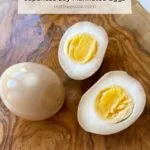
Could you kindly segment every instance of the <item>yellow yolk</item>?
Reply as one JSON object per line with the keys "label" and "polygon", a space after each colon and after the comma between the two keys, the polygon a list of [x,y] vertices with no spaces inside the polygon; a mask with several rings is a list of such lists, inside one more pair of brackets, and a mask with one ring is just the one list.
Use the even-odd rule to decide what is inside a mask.
{"label": "yellow yolk", "polygon": [[83,63],[84,64],[88,62],[96,55],[97,49],[97,42],[91,35],[87,33],[82,33],[84,34],[80,34],[73,37],[69,42],[67,46],[67,54],[68,54],[70,58],[79,63]]}
{"label": "yellow yolk", "polygon": [[112,121],[110,122],[115,123],[120,122],[128,117],[129,117],[133,110],[133,102],[125,90],[119,86],[118,86],[114,85],[116,86],[111,86],[100,91],[96,98],[95,103],[95,109],[98,115],[104,119],[107,120]]}

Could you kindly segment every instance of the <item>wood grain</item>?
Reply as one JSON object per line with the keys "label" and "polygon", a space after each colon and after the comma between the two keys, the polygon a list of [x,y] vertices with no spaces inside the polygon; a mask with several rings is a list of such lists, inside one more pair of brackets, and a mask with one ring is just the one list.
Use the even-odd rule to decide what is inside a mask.
{"label": "wood grain", "polygon": [[[4,1],[0,0],[0,74],[8,67],[13,64],[25,61],[31,61],[41,63],[53,69],[58,75],[63,83],[66,90],[66,100],[64,105],[60,112],[56,115],[48,120],[37,122],[33,122],[24,120],[15,116],[7,110],[0,100],[0,149],[3,150],[150,150],[150,81],[149,83],[150,76],[150,51],[146,50],[142,43],[138,42],[140,39],[135,37],[138,32],[130,32],[134,27],[129,28],[130,21],[131,17],[135,21],[131,14],[129,21],[125,15],[123,20],[126,24],[121,23],[121,26],[116,23],[121,21],[120,16],[104,15],[45,15],[41,16],[37,15],[17,15],[17,4],[16,0],[6,0]],[[145,110],[142,116],[137,120],[135,124],[130,127],[126,130],[115,135],[105,136],[90,134],[82,130],[78,124],[76,115],[78,103],[82,95],[90,87],[105,73],[111,70],[117,70],[117,69],[126,71],[140,81],[144,87],[147,95],[147,101]],[[109,37],[109,46],[102,66],[98,72],[89,79],[82,81],[78,81],[72,80],[64,73],[59,64],[57,54],[58,46],[62,35],[69,26],[79,21],[82,21],[87,20],[103,26],[107,30]],[[141,42],[143,40],[149,42],[150,35],[145,36],[141,36]],[[149,30],[149,26],[139,26],[139,31],[144,30]],[[145,11],[140,15],[146,15]]]}

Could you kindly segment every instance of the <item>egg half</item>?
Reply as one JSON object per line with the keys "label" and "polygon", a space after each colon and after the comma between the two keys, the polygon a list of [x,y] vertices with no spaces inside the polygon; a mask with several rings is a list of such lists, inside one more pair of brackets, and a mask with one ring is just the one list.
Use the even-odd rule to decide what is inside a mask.
{"label": "egg half", "polygon": [[28,120],[34,120],[32,121],[42,120],[46,119],[52,116],[58,112],[62,106],[64,102],[65,96],[64,89],[62,84],[57,76],[52,70],[45,66],[39,64],[33,63],[27,62],[29,63],[22,63],[14,65],[8,68],[2,75],[0,79],[0,95],[2,100],[7,108],[12,112],[18,116]]}
{"label": "egg half", "polygon": [[79,22],[71,26],[64,34],[60,42],[59,46],[58,55],[60,64],[63,69],[70,78],[78,80],[82,80],[87,78],[94,74],[99,68],[101,65],[107,48],[108,42],[108,38],[107,33],[103,27],[97,25],[90,22],[85,21],[83,22]]}
{"label": "egg half", "polygon": [[145,106],[146,98],[145,92],[141,84],[135,79],[125,72],[121,71],[112,71],[107,73],[90,88],[82,97],[80,102],[79,103],[77,115],[78,117],[78,121],[81,126],[84,130],[92,133],[104,135],[113,134],[121,131],[125,129],[135,122],[139,117],[143,111]]}

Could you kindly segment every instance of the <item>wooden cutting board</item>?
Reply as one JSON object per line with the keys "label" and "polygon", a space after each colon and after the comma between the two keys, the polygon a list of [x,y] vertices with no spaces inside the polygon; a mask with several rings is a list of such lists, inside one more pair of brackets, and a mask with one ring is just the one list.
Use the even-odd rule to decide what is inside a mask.
{"label": "wooden cutting board", "polygon": [[[15,116],[7,110],[0,100],[0,150],[149,150],[150,148],[150,41],[150,15],[144,11],[142,7],[134,1],[133,5],[134,13],[131,15],[55,15],[46,15],[42,16],[36,15],[17,15],[17,4],[16,0],[0,0],[0,74],[8,67],[13,64],[25,61],[31,61],[41,63],[53,69],[58,75],[63,83],[66,90],[66,100],[64,105],[60,112],[56,115],[48,120],[37,122],[26,121]],[[90,134],[82,130],[78,124],[76,115],[78,103],[82,95],[90,87],[105,73],[112,70],[119,70],[117,69],[126,71],[140,81],[144,87],[147,95],[147,101],[145,110],[141,117],[130,127],[124,131],[114,135],[105,136]],[[97,73],[87,80],[79,81],[71,80],[64,72],[61,68],[58,61],[57,53],[59,42],[64,32],[71,25],[82,20],[87,20],[103,26],[107,30],[109,37],[109,46],[102,66]]]}

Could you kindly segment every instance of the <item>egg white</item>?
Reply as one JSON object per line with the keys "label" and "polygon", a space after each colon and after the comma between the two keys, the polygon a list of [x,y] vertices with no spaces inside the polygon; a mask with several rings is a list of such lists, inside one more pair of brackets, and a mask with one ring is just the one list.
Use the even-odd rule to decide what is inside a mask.
{"label": "egg white", "polygon": [[[107,48],[108,42],[108,38],[107,33],[103,27],[99,26],[87,21],[83,21],[85,22],[79,22],[70,27],[64,34],[60,42],[58,53],[58,56],[60,64],[63,69],[70,78],[78,80],[82,80],[87,78],[94,74],[99,68],[101,65]],[[97,41],[98,45],[97,52],[94,58],[87,63],[84,64],[80,64],[76,62],[69,58],[69,57],[66,53],[67,45],[70,40],[76,35],[82,34],[83,33],[87,33],[94,37]]]}
{"label": "egg white", "polygon": [[[105,74],[101,79],[97,81],[97,83],[90,88],[82,97],[80,102],[79,103],[77,115],[80,126],[85,130],[89,132],[97,134],[106,135],[113,134],[121,131],[125,129],[135,122],[139,117],[143,111],[145,106],[146,101],[146,97],[145,92],[141,84],[135,79],[129,75],[125,72],[121,71],[112,71],[110,72]],[[132,114],[126,119],[121,122],[115,124],[111,123],[109,123],[101,118],[96,114],[94,104],[97,94],[103,89],[112,85],[118,85],[125,89],[132,98],[133,102],[134,102],[134,106]]]}

